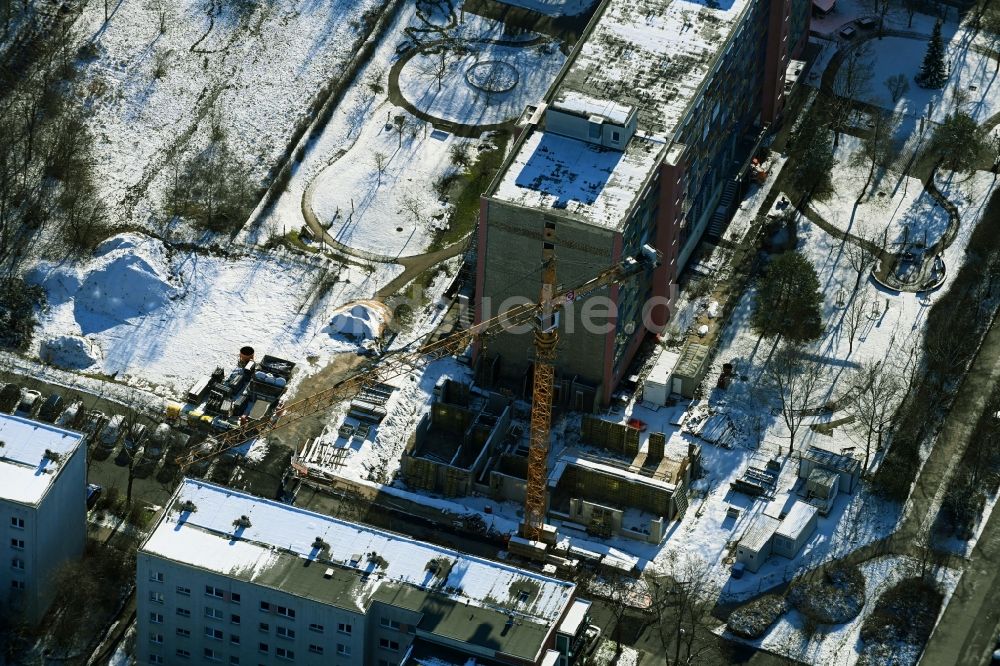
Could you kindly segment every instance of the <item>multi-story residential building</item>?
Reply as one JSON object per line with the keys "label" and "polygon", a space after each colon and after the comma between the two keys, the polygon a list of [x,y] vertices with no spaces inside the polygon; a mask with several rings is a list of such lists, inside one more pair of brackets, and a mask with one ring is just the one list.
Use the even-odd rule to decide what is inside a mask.
{"label": "multi-story residential building", "polygon": [[474,656],[482,664],[571,664],[571,649],[585,627],[586,602],[576,600],[573,584],[358,524],[351,523],[199,481],[185,480],[179,487],[160,520],[137,553],[137,655],[140,664],[292,664],[334,666],[393,666],[418,662],[421,655],[455,655],[459,664]]}
{"label": "multi-story residential building", "polygon": [[[671,288],[718,208],[724,192],[736,189],[736,179],[746,173],[763,131],[781,115],[785,104],[787,64],[805,47],[810,6],[809,0],[604,0],[542,104],[526,110],[520,134],[498,176],[482,198],[478,244],[476,317],[481,321],[509,307],[510,299],[539,299],[544,249],[554,251],[557,281],[568,289],[651,244],[663,254],[661,266],[566,308],[557,365],[561,373],[557,399],[573,408],[589,407],[592,402],[607,402],[648,331],[661,329],[668,321]],[[504,334],[488,341],[485,351],[493,375],[527,379],[532,359],[531,335]],[[603,328],[585,330],[583,318],[592,304],[611,315],[597,318]],[[610,298],[610,304],[596,305],[596,295]]]}
{"label": "multi-story residential building", "polygon": [[10,611],[34,624],[41,620],[57,592],[53,584],[54,572],[66,562],[83,556],[86,538],[86,446],[82,445],[83,435],[31,420],[3,414],[0,418],[0,527],[5,537],[2,543],[5,559],[0,562],[0,586]]}

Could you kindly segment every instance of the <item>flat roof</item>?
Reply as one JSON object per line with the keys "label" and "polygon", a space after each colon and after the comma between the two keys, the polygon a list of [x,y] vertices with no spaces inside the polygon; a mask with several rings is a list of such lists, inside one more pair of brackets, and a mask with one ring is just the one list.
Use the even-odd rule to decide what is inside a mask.
{"label": "flat roof", "polygon": [[621,105],[637,107],[639,112],[638,129],[670,140],[674,139],[688,107],[699,88],[711,72],[717,56],[728,42],[740,16],[751,0],[612,0],[592,19],[594,28],[584,39],[577,56],[569,65],[565,77],[559,85],[557,96],[571,91],[612,100]]}
{"label": "flat roof", "polygon": [[814,445],[810,445],[806,451],[802,454],[802,457],[828,468],[836,470],[840,472],[851,473],[857,472],[860,468],[861,462],[854,457],[833,452],[826,449],[820,448]]}
{"label": "flat roof", "polygon": [[[572,598],[575,584],[402,536],[192,479],[184,479],[160,521],[141,548],[142,552],[335,606],[363,612],[375,600],[425,613],[420,627],[440,636],[482,644],[509,654],[534,658],[550,628],[561,618]],[[250,526],[233,525],[244,515]],[[513,628],[504,627],[509,618],[516,619]],[[321,549],[313,546],[318,536],[323,542]]]}
{"label": "flat roof", "polygon": [[575,599],[559,627],[559,632],[565,634],[572,636],[576,636],[591,607],[591,602],[581,599]]}
{"label": "flat roof", "polygon": [[635,135],[624,151],[604,147],[578,139],[534,129],[521,145],[492,194],[492,198],[529,208],[552,209],[563,215],[608,228],[617,229],[623,225],[635,201],[642,193],[642,187],[655,168],[664,144]]}
{"label": "flat roof", "polygon": [[797,501],[793,503],[792,507],[781,522],[780,526],[775,530],[775,534],[791,539],[796,539],[806,528],[809,522],[817,514],[817,507],[802,501]]}
{"label": "flat roof", "polygon": [[[83,439],[83,435],[45,423],[7,414],[0,414],[0,498],[27,505],[38,505],[62,468],[62,462],[73,454]],[[58,460],[48,457],[47,451],[53,453]]]}
{"label": "flat roof", "polygon": [[780,524],[779,520],[765,514],[759,514],[751,523],[747,528],[744,534],[738,544],[755,552],[760,552],[768,543]]}
{"label": "flat roof", "polygon": [[621,104],[611,100],[602,99],[574,90],[565,90],[559,92],[550,106],[556,110],[571,113],[587,118],[598,116],[613,123],[624,126],[634,108],[633,106]]}

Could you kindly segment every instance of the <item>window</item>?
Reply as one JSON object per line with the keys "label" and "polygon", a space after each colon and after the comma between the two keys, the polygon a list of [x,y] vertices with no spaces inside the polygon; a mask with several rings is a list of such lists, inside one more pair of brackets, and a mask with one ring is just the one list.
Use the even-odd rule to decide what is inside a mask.
{"label": "window", "polygon": [[233,645],[239,645],[240,643],[240,636],[236,634],[231,634],[230,637],[230,643]]}
{"label": "window", "polygon": [[25,564],[23,559],[18,558],[14,557],[16,558],[12,558],[11,565],[13,569],[20,570],[25,570]]}
{"label": "window", "polygon": [[314,623],[309,625],[309,630],[320,634],[324,633],[324,625]]}
{"label": "window", "polygon": [[312,654],[323,655],[323,647],[313,644],[309,644],[308,651]]}
{"label": "window", "polygon": [[17,517],[11,517],[11,527],[18,529],[25,529],[25,522],[23,518]]}
{"label": "window", "polygon": [[159,572],[151,570],[150,573],[150,581],[156,582],[160,582],[160,583],[164,582],[164,576],[163,572]]}
{"label": "window", "polygon": [[191,615],[191,611],[188,609],[180,607],[177,607],[176,614],[181,617],[189,618]]}
{"label": "window", "polygon": [[352,631],[352,625],[347,623],[338,623],[338,632],[342,634],[351,635]]}
{"label": "window", "polygon": [[231,593],[230,597],[230,601],[235,604],[239,604],[241,599],[241,595],[238,593],[233,592],[235,593]]}
{"label": "window", "polygon": [[380,648],[392,651],[398,651],[399,647],[399,642],[390,640],[389,639],[381,638],[379,641],[379,646]]}
{"label": "window", "polygon": [[163,635],[159,633],[151,632],[150,635],[150,642],[156,644],[162,644],[164,640]]}
{"label": "window", "polygon": [[150,601],[153,603],[157,603],[161,604],[164,603],[164,596],[162,592],[154,591],[150,591]]}
{"label": "window", "polygon": [[295,631],[286,627],[280,626],[276,626],[276,635],[279,637],[289,639],[295,639]]}
{"label": "window", "polygon": [[160,665],[164,664],[163,657],[159,655],[150,655],[150,663],[156,665]]}
{"label": "window", "polygon": [[206,660],[213,661],[221,661],[220,657],[213,649],[209,648],[204,648],[204,656]]}
{"label": "window", "polygon": [[150,622],[154,624],[163,624],[164,618],[162,614],[154,612],[150,612]]}
{"label": "window", "polygon": [[11,538],[11,548],[18,550],[23,550],[25,546],[25,543],[23,539]]}
{"label": "window", "polygon": [[205,617],[210,619],[223,620],[224,618],[224,613],[220,610],[209,607],[205,607]]}
{"label": "window", "polygon": [[222,630],[210,627],[205,627],[204,632],[206,637],[210,639],[222,641],[224,635]]}
{"label": "window", "polygon": [[391,618],[381,617],[380,620],[380,626],[398,631],[400,629],[400,625],[398,621],[390,619]]}
{"label": "window", "polygon": [[241,619],[240,615],[236,614],[232,614],[231,617],[231,623],[235,625],[240,625],[241,621]]}
{"label": "window", "polygon": [[260,610],[263,612],[270,612],[270,605],[268,602],[262,601],[260,603]]}
{"label": "window", "polygon": [[189,638],[191,634],[190,635],[190,630],[183,628],[177,628],[176,633],[178,637],[185,638]]}
{"label": "window", "polygon": [[261,642],[260,642],[258,646],[258,651],[262,653],[268,653],[269,651],[269,647],[267,643]]}
{"label": "window", "polygon": [[205,592],[206,596],[210,596],[222,599],[225,597],[225,592],[220,588],[209,585],[205,585]]}
{"label": "window", "polygon": [[11,580],[11,589],[21,591],[25,590],[25,581],[21,580]]}
{"label": "window", "polygon": [[259,631],[264,633],[268,633],[269,631],[269,624],[267,623],[259,623]]}
{"label": "window", "polygon": [[190,652],[187,650],[178,648],[176,651],[176,656],[185,659],[190,659]]}
{"label": "window", "polygon": [[190,596],[191,592],[190,588],[182,586],[176,586],[176,594],[184,596]]}
{"label": "window", "polygon": [[617,143],[621,141],[621,136],[619,131],[613,131],[612,134],[612,141]]}
{"label": "window", "polygon": [[344,656],[351,656],[351,650],[350,646],[344,644],[338,643],[337,648],[337,654]]}
{"label": "window", "polygon": [[230,656],[229,661],[230,665],[239,665],[239,657],[237,656]]}
{"label": "window", "polygon": [[278,605],[276,609],[277,614],[286,617],[290,619],[295,619],[296,614],[294,609],[293,609]]}
{"label": "window", "polygon": [[277,647],[275,654],[278,658],[290,660],[294,659],[294,651],[292,650],[281,647]]}

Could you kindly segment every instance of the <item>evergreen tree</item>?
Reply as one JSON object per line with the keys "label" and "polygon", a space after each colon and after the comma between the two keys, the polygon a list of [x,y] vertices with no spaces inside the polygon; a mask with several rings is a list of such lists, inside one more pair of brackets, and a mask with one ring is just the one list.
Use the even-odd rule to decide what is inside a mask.
{"label": "evergreen tree", "polygon": [[936,157],[939,165],[946,169],[959,172],[972,172],[975,168],[978,159],[986,147],[984,143],[984,133],[974,119],[965,112],[955,111],[936,127],[928,148],[929,152]]}
{"label": "evergreen tree", "polygon": [[926,88],[942,88],[947,80],[947,73],[945,69],[944,50],[941,34],[941,23],[936,21],[920,71],[915,78],[919,86]]}
{"label": "evergreen tree", "polygon": [[762,337],[783,337],[788,341],[802,343],[818,339],[823,331],[821,310],[822,300],[819,281],[815,269],[808,259],[797,251],[782,253],[771,262],[759,284],[750,325]]}
{"label": "evergreen tree", "polygon": [[825,117],[819,110],[814,108],[804,119],[793,137],[790,152],[792,159],[792,167],[791,178],[793,187],[807,199],[812,196],[825,194],[831,190],[831,174],[834,164],[832,133]]}

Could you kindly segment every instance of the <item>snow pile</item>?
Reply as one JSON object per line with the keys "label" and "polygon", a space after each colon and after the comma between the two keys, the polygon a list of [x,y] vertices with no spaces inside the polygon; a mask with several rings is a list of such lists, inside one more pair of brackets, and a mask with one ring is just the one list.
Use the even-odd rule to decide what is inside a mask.
{"label": "snow pile", "polygon": [[101,358],[100,349],[82,337],[71,335],[61,335],[42,340],[40,346],[39,357],[42,361],[61,368],[73,370],[80,370],[85,369],[99,362]]}
{"label": "snow pile", "polygon": [[371,305],[358,303],[346,307],[334,314],[331,320],[330,327],[335,334],[342,335],[353,340],[374,340],[380,338],[385,326],[384,316]]}
{"label": "snow pile", "polygon": [[164,246],[160,241],[136,234],[123,234],[112,238],[99,245],[95,253],[99,260],[89,269],[74,298],[76,317],[84,333],[96,332],[125,321],[144,316],[164,306],[176,293],[169,281],[168,262]]}

